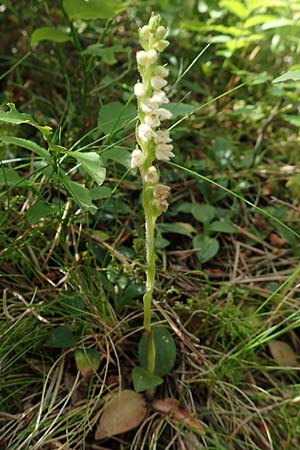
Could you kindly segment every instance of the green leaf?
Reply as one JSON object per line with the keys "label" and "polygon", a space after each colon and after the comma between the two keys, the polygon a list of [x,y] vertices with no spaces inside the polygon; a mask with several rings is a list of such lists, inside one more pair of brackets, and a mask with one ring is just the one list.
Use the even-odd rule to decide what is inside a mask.
{"label": "green leaf", "polygon": [[99,187],[94,187],[91,191],[91,195],[93,200],[97,200],[110,198],[112,195],[112,190],[110,187],[106,186],[97,186]]}
{"label": "green leaf", "polygon": [[96,373],[100,366],[101,361],[101,357],[99,353],[100,352],[95,349],[84,348],[80,348],[75,350],[74,355],[75,360],[77,369],[85,379],[90,379],[92,375]]}
{"label": "green leaf", "polygon": [[[132,105],[124,105],[119,102],[112,102],[105,105],[99,110],[98,119],[98,129],[106,134],[109,134],[114,131],[117,131],[129,125],[132,130],[135,126],[134,120],[137,116],[136,108]],[[129,124],[130,120],[133,123]]]}
{"label": "green leaf", "polygon": [[248,11],[241,1],[235,0],[223,0],[220,2],[220,6],[227,9],[232,13],[238,17],[238,18],[243,19],[247,18],[248,14]]}
{"label": "green leaf", "polygon": [[10,168],[8,168],[0,167],[0,186],[2,185],[10,187],[21,186],[29,186],[30,184],[27,180],[19,176],[19,175],[14,169]]}
{"label": "green leaf", "polygon": [[103,47],[103,44],[93,44],[89,46],[81,53],[83,54],[87,54],[96,56],[101,58],[104,62],[105,63],[111,65],[117,63],[117,60],[115,56],[116,53],[125,53],[131,51],[130,47],[123,47],[120,45],[116,45],[108,47]]}
{"label": "green leaf", "polygon": [[111,160],[119,163],[125,167],[127,168],[130,166],[131,156],[131,152],[130,152],[122,147],[116,146],[114,146],[114,147],[106,149],[101,154],[104,164],[105,164],[107,160]]}
{"label": "green leaf", "polygon": [[126,8],[127,3],[120,3],[114,0],[63,0],[63,7],[70,18],[74,20],[81,19],[87,20],[92,19],[106,19],[113,18],[120,12]]}
{"label": "green leaf", "polygon": [[100,185],[105,181],[106,170],[103,166],[102,161],[100,157],[96,152],[91,152],[85,153],[83,152],[73,151],[68,153],[68,155],[76,159],[86,171],[93,179],[95,181]]}
{"label": "green leaf", "polygon": [[215,215],[215,209],[212,205],[208,204],[193,204],[191,211],[195,219],[203,223],[207,223],[211,222]]}
{"label": "green leaf", "polygon": [[87,210],[93,214],[97,211],[97,207],[92,203],[92,196],[90,191],[82,185],[79,183],[72,181],[67,175],[63,174],[61,174],[62,179],[64,184],[66,188],[70,193],[74,199],[83,210]]}
{"label": "green leaf", "polygon": [[300,70],[291,70],[274,79],[272,82],[273,83],[277,83],[287,81],[299,81],[300,79]]}
{"label": "green leaf", "polygon": [[1,121],[17,125],[23,123],[27,123],[33,126],[39,130],[43,135],[44,139],[47,141],[52,132],[51,127],[47,126],[40,126],[30,115],[26,113],[22,113],[18,112],[14,104],[12,103],[7,103],[6,105],[9,109],[9,111],[0,111],[0,121]]}
{"label": "green leaf", "polygon": [[49,216],[54,214],[58,211],[58,207],[48,203],[48,202],[42,200],[38,200],[27,210],[26,215],[26,217],[31,225],[38,223],[41,219]]}
{"label": "green leaf", "polygon": [[[152,330],[154,338],[156,353],[155,362],[155,366],[154,375],[162,377],[168,374],[173,368],[175,362],[176,356],[176,346],[172,335],[166,327],[162,326],[154,326]],[[138,349],[140,365],[145,369],[147,369],[148,359],[148,344],[149,338],[145,333],[141,339],[139,343],[139,349]]]}
{"label": "green leaf", "polygon": [[135,392],[142,392],[153,388],[163,383],[163,378],[162,378],[158,376],[149,374],[146,369],[145,369],[141,367],[135,367],[132,371],[132,378]]}
{"label": "green leaf", "polygon": [[77,341],[77,338],[71,331],[67,326],[61,326],[52,330],[45,344],[46,346],[56,348],[69,348],[75,345]]}
{"label": "green leaf", "polygon": [[174,233],[179,234],[190,237],[191,238],[193,233],[194,233],[198,232],[196,230],[191,224],[182,222],[176,222],[172,223],[159,223],[158,226],[161,233]]}
{"label": "green leaf", "polygon": [[59,295],[59,301],[62,306],[63,309],[66,314],[71,317],[75,320],[79,320],[86,312],[85,308],[85,304],[81,297],[71,292],[65,291],[67,292],[61,292]]}
{"label": "green leaf", "polygon": [[182,103],[177,103],[173,102],[163,106],[163,107],[172,113],[174,119],[175,118],[179,116],[183,116],[191,114],[197,109],[197,107],[193,105]]}
{"label": "green leaf", "polygon": [[32,141],[22,138],[11,136],[0,136],[0,141],[1,141],[5,143],[15,145],[20,147],[25,148],[35,153],[41,157],[50,164],[52,160],[50,155],[48,151],[39,145]]}
{"label": "green leaf", "polygon": [[230,234],[236,232],[236,230],[230,221],[220,220],[219,221],[215,221],[210,224],[208,228],[209,231],[219,232],[224,233],[228,233]]}
{"label": "green leaf", "polygon": [[62,43],[71,40],[71,37],[69,33],[58,28],[54,27],[40,27],[33,31],[32,35],[31,36],[31,45],[37,44],[42,41],[49,41],[58,43]]}
{"label": "green leaf", "polygon": [[204,235],[198,235],[194,237],[193,242],[193,248],[197,250],[196,254],[200,262],[200,263],[204,263],[210,260],[211,259],[218,253],[219,249],[219,243],[217,239]]}

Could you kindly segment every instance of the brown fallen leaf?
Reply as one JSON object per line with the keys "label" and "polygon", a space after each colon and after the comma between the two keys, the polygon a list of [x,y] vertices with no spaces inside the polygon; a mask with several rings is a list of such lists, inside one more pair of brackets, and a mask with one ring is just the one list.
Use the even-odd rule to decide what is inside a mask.
{"label": "brown fallen leaf", "polygon": [[290,345],[282,341],[277,340],[273,340],[268,344],[271,355],[279,366],[288,367],[295,367],[299,366],[299,362],[298,361],[297,356],[293,350]]}
{"label": "brown fallen leaf", "polygon": [[146,402],[142,394],[137,393],[131,390],[124,390],[114,396],[107,404],[104,408],[104,410],[99,422],[95,435],[95,439],[98,440],[111,437],[128,431],[137,427],[145,418],[147,411]]}
{"label": "brown fallen leaf", "polygon": [[206,433],[202,424],[197,418],[191,417],[191,413],[185,408],[178,407],[178,400],[171,398],[166,398],[162,400],[155,400],[152,402],[152,406],[155,410],[164,414],[168,414],[172,420],[176,420],[179,421],[186,426],[196,433],[202,436]]}

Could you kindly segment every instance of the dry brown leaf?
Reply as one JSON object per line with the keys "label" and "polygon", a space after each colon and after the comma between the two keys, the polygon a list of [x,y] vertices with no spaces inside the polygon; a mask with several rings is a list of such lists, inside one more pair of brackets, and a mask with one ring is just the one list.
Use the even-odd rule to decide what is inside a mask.
{"label": "dry brown leaf", "polygon": [[160,412],[164,414],[170,414],[171,419],[179,421],[186,426],[196,433],[202,436],[205,434],[205,431],[201,421],[191,416],[190,412],[185,408],[178,407],[178,400],[171,398],[166,398],[162,400],[154,400],[152,405],[155,410]]}
{"label": "dry brown leaf", "polygon": [[282,341],[274,340],[268,343],[269,347],[272,356],[276,362],[279,366],[288,367],[295,367],[299,366],[299,362],[298,361],[297,356],[293,350],[290,345]]}
{"label": "dry brown leaf", "polygon": [[95,439],[99,440],[123,433],[135,428],[143,421],[146,415],[147,411],[146,403],[143,395],[130,390],[124,390],[119,393],[106,404],[95,434]]}

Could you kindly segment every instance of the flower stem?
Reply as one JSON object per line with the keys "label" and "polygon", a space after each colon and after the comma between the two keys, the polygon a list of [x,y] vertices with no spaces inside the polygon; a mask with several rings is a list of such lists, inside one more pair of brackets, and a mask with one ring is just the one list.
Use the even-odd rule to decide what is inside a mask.
{"label": "flower stem", "polygon": [[155,249],[154,244],[155,228],[156,216],[154,213],[152,203],[152,191],[144,184],[143,193],[143,204],[145,215],[145,222],[146,232],[145,236],[146,246],[146,291],[144,295],[144,327],[149,340],[148,341],[148,372],[153,374],[155,369],[155,345],[151,322],[151,309],[153,297],[153,293],[155,284]]}

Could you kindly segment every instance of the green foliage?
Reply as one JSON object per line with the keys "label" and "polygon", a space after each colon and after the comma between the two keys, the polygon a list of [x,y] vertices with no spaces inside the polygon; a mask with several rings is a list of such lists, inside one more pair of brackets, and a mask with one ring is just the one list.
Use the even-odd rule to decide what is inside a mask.
{"label": "green foliage", "polygon": [[126,8],[127,3],[121,3],[115,0],[90,0],[87,2],[84,0],[63,0],[63,6],[66,12],[71,19],[74,20],[82,19],[86,20],[95,19],[106,19],[113,18],[117,14]]}
{"label": "green foliage", "polygon": [[39,44],[42,41],[48,41],[58,43],[63,43],[72,39],[69,33],[58,28],[54,27],[41,27],[34,30],[34,31],[31,36],[31,45]]}

